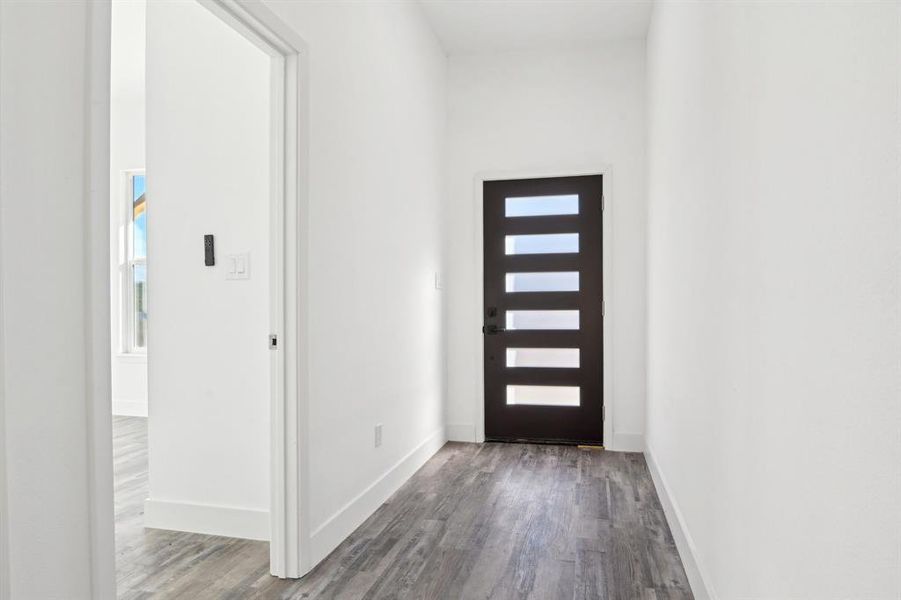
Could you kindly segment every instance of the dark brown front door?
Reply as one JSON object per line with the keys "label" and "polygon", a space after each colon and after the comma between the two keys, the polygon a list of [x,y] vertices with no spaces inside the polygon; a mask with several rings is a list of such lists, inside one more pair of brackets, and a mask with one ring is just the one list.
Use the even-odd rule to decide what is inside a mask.
{"label": "dark brown front door", "polygon": [[524,440],[603,444],[602,176],[585,176],[484,182],[484,328],[485,424],[487,440]]}

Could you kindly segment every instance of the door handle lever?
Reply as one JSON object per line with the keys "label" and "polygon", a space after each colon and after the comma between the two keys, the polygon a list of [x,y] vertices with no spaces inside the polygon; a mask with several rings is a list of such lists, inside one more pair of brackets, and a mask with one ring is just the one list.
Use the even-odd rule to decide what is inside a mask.
{"label": "door handle lever", "polygon": [[490,335],[495,335],[502,332],[506,331],[506,328],[501,328],[496,325],[484,325],[482,329],[483,334]]}

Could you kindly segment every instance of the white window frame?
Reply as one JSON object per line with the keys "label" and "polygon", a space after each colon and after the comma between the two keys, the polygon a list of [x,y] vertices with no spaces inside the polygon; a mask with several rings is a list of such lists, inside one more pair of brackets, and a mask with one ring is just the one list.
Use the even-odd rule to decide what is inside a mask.
{"label": "white window frame", "polygon": [[121,204],[122,209],[121,228],[121,258],[119,262],[120,314],[120,350],[123,355],[130,356],[146,356],[146,346],[142,348],[135,346],[135,332],[134,311],[135,305],[134,286],[132,285],[131,274],[136,265],[144,266],[146,270],[147,261],[146,257],[138,259],[134,258],[133,233],[133,181],[136,176],[144,176],[146,186],[146,174],[144,169],[131,169],[123,172],[124,186]]}

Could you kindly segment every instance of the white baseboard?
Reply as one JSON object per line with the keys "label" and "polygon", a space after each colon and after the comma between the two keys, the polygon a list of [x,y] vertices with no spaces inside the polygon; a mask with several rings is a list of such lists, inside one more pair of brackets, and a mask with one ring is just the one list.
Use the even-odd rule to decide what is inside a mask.
{"label": "white baseboard", "polygon": [[352,500],[336,512],[312,532],[310,541],[311,555],[311,564],[315,565],[322,560],[370,516],[446,443],[445,428],[440,428],[430,435],[415,448]]}
{"label": "white baseboard", "polygon": [[147,499],[144,504],[144,527],[180,531],[237,538],[268,541],[270,537],[269,531],[270,523],[269,512],[258,510]]}
{"label": "white baseboard", "polygon": [[467,442],[476,442],[475,431],[475,426],[471,424],[464,424],[457,423],[455,424],[447,424],[446,429],[448,441]]}
{"label": "white baseboard", "polygon": [[123,416],[144,417],[148,417],[148,405],[146,401],[124,400],[118,400],[114,399],[112,402],[112,414],[115,416]]}
{"label": "white baseboard", "polygon": [[645,452],[645,442],[643,434],[621,433],[614,432],[612,442],[608,447],[605,443],[605,448],[612,451],[631,452]]}
{"label": "white baseboard", "polygon": [[687,528],[681,511],[673,496],[664,476],[660,470],[651,447],[646,444],[645,451],[646,461],[663,508],[693,593],[695,600],[717,600],[718,598],[714,590],[708,573],[698,559],[696,548],[690,533]]}

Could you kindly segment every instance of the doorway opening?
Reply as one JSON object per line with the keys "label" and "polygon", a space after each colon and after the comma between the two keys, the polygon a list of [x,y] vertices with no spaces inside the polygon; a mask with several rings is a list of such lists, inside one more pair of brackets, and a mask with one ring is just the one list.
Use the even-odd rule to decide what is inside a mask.
{"label": "doorway opening", "polygon": [[[114,467],[118,594],[153,590],[160,593],[178,565],[174,554],[189,544],[217,544],[258,560],[273,576],[298,577],[306,571],[304,511],[299,499],[306,431],[298,416],[306,398],[299,384],[303,299],[296,289],[305,276],[300,233],[305,194],[299,176],[303,152],[304,97],[298,84],[306,70],[299,54],[303,43],[262,7],[245,8],[229,0],[165,3],[113,2],[110,18],[110,100],[108,116],[111,152],[94,151],[92,162],[106,157],[110,184],[108,198],[102,198],[109,221],[109,254],[95,253],[93,264],[107,263],[111,313],[106,344],[110,358],[113,423],[112,448],[106,431],[95,430],[95,463],[99,473],[110,453]],[[115,553],[102,531],[98,532],[98,561]],[[94,506],[99,515],[108,504],[102,486],[94,489]],[[210,585],[216,585],[217,569],[209,568]]]}

